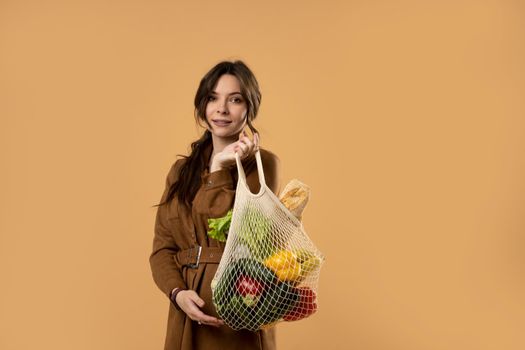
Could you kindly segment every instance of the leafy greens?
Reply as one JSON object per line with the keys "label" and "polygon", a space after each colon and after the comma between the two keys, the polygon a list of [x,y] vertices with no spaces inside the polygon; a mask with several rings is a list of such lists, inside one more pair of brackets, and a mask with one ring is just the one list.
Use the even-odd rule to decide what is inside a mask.
{"label": "leafy greens", "polygon": [[218,218],[208,218],[208,225],[210,229],[208,232],[208,236],[217,240],[221,242],[226,242],[226,236],[229,230],[231,222],[232,217],[233,209],[230,209],[225,216]]}

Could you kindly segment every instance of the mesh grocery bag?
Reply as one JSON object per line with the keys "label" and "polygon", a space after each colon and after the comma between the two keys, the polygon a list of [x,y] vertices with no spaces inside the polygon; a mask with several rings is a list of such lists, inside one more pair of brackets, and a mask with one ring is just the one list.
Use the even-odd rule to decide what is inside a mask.
{"label": "mesh grocery bag", "polygon": [[211,285],[214,304],[218,314],[234,330],[246,329],[253,331],[271,326],[280,321],[295,321],[309,316],[317,310],[317,289],[320,269],[324,258],[305,232],[301,221],[279,199],[267,186],[265,182],[260,151],[256,151],[257,168],[261,187],[258,194],[251,193],[246,183],[246,177],[239,157],[236,152],[236,161],[239,174],[234,205],[225,250]]}

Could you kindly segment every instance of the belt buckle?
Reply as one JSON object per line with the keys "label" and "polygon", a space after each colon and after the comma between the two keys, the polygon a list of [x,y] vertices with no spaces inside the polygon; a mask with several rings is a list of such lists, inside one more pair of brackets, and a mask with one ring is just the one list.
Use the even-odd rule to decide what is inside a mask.
{"label": "belt buckle", "polygon": [[200,260],[202,250],[202,246],[199,245],[198,247],[197,260],[195,264],[188,264],[187,266],[193,269],[194,269],[198,268]]}

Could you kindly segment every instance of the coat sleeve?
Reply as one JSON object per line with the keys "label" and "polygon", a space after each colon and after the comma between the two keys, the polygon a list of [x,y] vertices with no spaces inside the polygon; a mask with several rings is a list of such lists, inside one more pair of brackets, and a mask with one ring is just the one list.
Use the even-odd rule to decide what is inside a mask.
{"label": "coat sleeve", "polygon": [[[167,221],[168,205],[158,206],[154,227],[153,249],[150,255],[149,260],[153,278],[160,290],[166,294],[169,298],[173,289],[178,288],[187,289],[180,270],[174,260],[174,256],[179,249],[175,243]],[[178,176],[178,169],[181,163],[178,159],[171,168],[167,176],[165,189],[161,198],[161,203],[167,196],[170,185],[176,181]]]}
{"label": "coat sleeve", "polygon": [[[202,176],[202,186],[204,186],[204,202],[200,204],[207,209],[208,216],[211,218],[217,218],[226,215],[227,211],[233,207],[235,195],[235,191],[231,169],[224,168]],[[278,195],[280,188],[280,159],[273,153],[265,150],[261,150],[261,159],[264,171],[266,184],[272,192]],[[256,193],[260,191],[260,186],[258,173],[256,165],[246,172],[247,183],[252,193]],[[235,167],[233,171],[237,171]]]}

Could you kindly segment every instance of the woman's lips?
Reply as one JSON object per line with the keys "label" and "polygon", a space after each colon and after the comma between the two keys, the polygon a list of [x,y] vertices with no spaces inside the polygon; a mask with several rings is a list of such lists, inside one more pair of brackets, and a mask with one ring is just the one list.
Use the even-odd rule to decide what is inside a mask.
{"label": "woman's lips", "polygon": [[232,122],[230,121],[219,121],[213,120],[213,121],[215,125],[223,127],[228,125]]}

